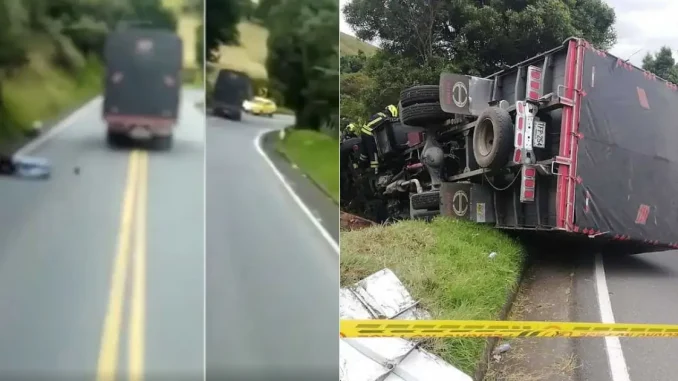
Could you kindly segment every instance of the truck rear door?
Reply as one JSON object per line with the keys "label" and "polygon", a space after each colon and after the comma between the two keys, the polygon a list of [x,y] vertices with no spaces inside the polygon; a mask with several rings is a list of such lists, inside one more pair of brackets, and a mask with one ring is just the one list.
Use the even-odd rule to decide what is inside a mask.
{"label": "truck rear door", "polygon": [[106,70],[104,106],[104,116],[127,116],[150,117],[177,120],[180,98],[181,76],[183,48],[181,39],[174,33],[169,31],[141,29],[131,29],[113,32],[107,38],[105,49]]}

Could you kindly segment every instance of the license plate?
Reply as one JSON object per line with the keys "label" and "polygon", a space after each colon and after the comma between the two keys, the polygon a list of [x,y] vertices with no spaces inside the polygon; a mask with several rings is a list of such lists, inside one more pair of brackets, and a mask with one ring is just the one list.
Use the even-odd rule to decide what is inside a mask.
{"label": "license plate", "polygon": [[142,128],[136,128],[132,130],[130,134],[132,138],[137,139],[147,139],[151,137],[151,133],[147,130]]}
{"label": "license plate", "polygon": [[535,121],[534,125],[533,138],[533,146],[539,148],[545,148],[545,129],[546,125],[545,122],[539,121]]}

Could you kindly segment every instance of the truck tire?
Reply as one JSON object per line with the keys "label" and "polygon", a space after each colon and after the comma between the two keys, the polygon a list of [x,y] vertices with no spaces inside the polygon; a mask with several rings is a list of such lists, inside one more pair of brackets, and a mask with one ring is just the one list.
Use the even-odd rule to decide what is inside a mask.
{"label": "truck tire", "polygon": [[119,133],[116,133],[111,131],[107,131],[106,137],[106,141],[107,145],[111,148],[119,148],[123,146],[126,141],[125,136]]}
{"label": "truck tire", "polygon": [[426,127],[430,125],[440,124],[449,119],[454,118],[453,114],[448,114],[442,110],[439,102],[434,103],[420,103],[407,106],[403,106],[400,112],[401,114],[401,123],[412,126]]}
{"label": "truck tire", "polygon": [[489,107],[482,112],[477,120],[477,124],[473,133],[473,147],[474,157],[481,168],[498,169],[506,165],[509,161],[511,153],[514,147],[514,126],[508,111],[497,107]]}
{"label": "truck tire", "polygon": [[422,103],[436,103],[440,101],[439,94],[439,85],[424,85],[422,86],[415,86],[401,91],[400,96],[400,102],[402,106],[409,106],[413,104]]}
{"label": "truck tire", "polygon": [[436,190],[434,191],[430,191],[414,194],[411,196],[410,203],[411,209],[422,210],[439,210],[440,206],[440,191]]}
{"label": "truck tire", "polygon": [[173,137],[174,136],[170,135],[168,136],[158,136],[153,139],[153,148],[155,148],[155,150],[162,151],[170,151],[173,145]]}
{"label": "truck tire", "polygon": [[237,112],[232,116],[233,120],[237,121],[241,121],[242,119],[242,112]]}

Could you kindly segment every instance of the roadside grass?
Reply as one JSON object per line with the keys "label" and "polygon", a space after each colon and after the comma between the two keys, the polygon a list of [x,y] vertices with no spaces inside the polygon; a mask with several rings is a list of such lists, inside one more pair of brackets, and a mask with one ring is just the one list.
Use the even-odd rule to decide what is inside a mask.
{"label": "roadside grass", "polygon": [[276,149],[290,161],[296,165],[319,186],[337,203],[339,199],[339,170],[338,141],[325,133],[311,130],[289,128],[286,132],[284,140],[277,140]]}
{"label": "roadside grass", "polygon": [[[468,222],[440,217],[429,223],[421,221],[405,221],[387,226],[376,226],[341,233],[341,258],[340,273],[342,286],[348,286],[386,267],[394,271],[421,306],[431,312],[434,319],[466,320],[497,320],[511,292],[517,289],[525,253],[515,240],[492,228]],[[473,375],[484,353],[486,340],[481,338],[432,339],[425,347],[466,373]],[[493,251],[497,253],[493,259],[488,257]]]}
{"label": "roadside grass", "polygon": [[277,114],[288,115],[294,116],[295,114],[294,110],[284,107],[279,106],[276,112]]}
{"label": "roadside grass", "polygon": [[70,73],[54,66],[50,61],[51,52],[43,47],[34,49],[29,55],[30,63],[3,81],[2,94],[7,111],[7,121],[12,125],[14,132],[29,129],[35,121],[47,121],[57,117],[65,111],[80,104],[99,93],[101,89],[102,64],[95,58],[91,57],[87,59],[85,67],[76,74]]}

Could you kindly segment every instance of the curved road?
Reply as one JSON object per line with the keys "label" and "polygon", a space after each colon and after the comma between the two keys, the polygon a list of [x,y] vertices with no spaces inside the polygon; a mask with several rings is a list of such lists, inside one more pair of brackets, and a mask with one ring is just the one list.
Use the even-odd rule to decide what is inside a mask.
{"label": "curved road", "polygon": [[[257,139],[266,131],[279,129],[291,124],[293,120],[282,115],[271,119],[244,115],[241,123],[209,116],[207,137],[207,380],[257,380],[262,379],[336,381],[338,376],[338,305],[339,259],[336,243],[338,239],[338,207],[332,203],[305,179],[274,155],[266,157],[257,146]],[[305,200],[301,207],[276,173],[280,173],[294,194]],[[323,234],[320,228],[332,232]]]}
{"label": "curved road", "polygon": [[[205,117],[193,104],[204,97],[202,92],[185,90],[174,149],[170,152],[154,152],[108,149],[105,144],[100,98],[90,102],[51,130],[30,153],[50,159],[54,167],[51,180],[32,181],[0,177],[0,209],[2,225],[0,231],[0,372],[4,378],[112,380],[113,374],[144,373],[147,379],[202,379],[204,366],[204,155]],[[81,167],[77,175],[73,167]]]}

